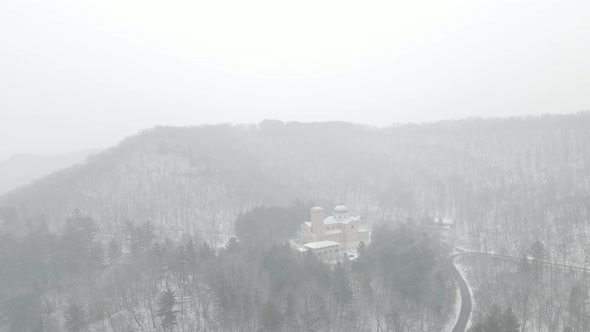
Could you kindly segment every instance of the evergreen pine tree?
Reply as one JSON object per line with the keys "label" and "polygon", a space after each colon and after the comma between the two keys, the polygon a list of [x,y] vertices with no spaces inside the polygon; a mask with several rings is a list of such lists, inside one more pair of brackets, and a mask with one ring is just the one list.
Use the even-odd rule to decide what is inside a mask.
{"label": "evergreen pine tree", "polygon": [[225,251],[229,254],[235,253],[239,252],[240,248],[240,245],[235,237],[231,237],[225,247]]}
{"label": "evergreen pine tree", "polygon": [[200,263],[208,262],[210,260],[214,257],[215,257],[215,253],[212,248],[211,248],[207,242],[204,242],[201,247],[198,253],[199,264]]}
{"label": "evergreen pine tree", "polygon": [[175,292],[168,288],[167,288],[160,297],[158,301],[158,310],[157,314],[160,318],[162,327],[164,331],[172,331],[174,326],[177,325],[176,316],[178,312],[175,308],[176,303]]}
{"label": "evergreen pine tree", "polygon": [[121,244],[116,240],[112,238],[109,242],[108,247],[108,252],[109,264],[114,265],[118,260],[121,256],[122,252],[121,248]]}
{"label": "evergreen pine tree", "polygon": [[169,268],[176,279],[176,281],[181,288],[185,284],[187,276],[188,270],[187,272],[189,262],[188,261],[188,256],[187,251],[185,246],[181,245],[176,250],[173,256],[172,255],[172,260],[169,264]]}
{"label": "evergreen pine tree", "polygon": [[531,267],[534,274],[536,280],[538,281],[541,277],[543,273],[543,266],[541,262],[548,256],[548,252],[544,244],[540,241],[535,241],[532,245],[529,250],[529,254],[532,258]]}
{"label": "evergreen pine tree", "polygon": [[90,217],[84,215],[77,209],[72,212],[72,216],[67,219],[65,230],[61,238],[64,246],[64,258],[67,268],[67,272],[76,273],[88,273],[97,268],[103,266],[103,253],[101,244],[98,238],[98,228],[95,221]]}
{"label": "evergreen pine tree", "polygon": [[193,272],[195,271],[197,267],[198,257],[197,252],[194,246],[193,240],[189,240],[186,246],[187,257],[188,261],[188,267],[189,271]]}
{"label": "evergreen pine tree", "polygon": [[82,308],[76,303],[71,303],[67,308],[65,312],[65,327],[68,332],[78,332],[82,331],[85,323],[84,320],[84,312]]}
{"label": "evergreen pine tree", "polygon": [[532,270],[531,264],[526,254],[527,253],[523,253],[518,263],[518,273],[522,279],[526,280],[530,274]]}
{"label": "evergreen pine tree", "polygon": [[531,246],[529,252],[530,255],[532,256],[533,260],[538,260],[536,261],[544,260],[548,254],[548,252],[544,244],[540,241],[535,241]]}
{"label": "evergreen pine tree", "polygon": [[483,321],[480,322],[471,327],[470,332],[519,332],[520,325],[516,316],[513,312],[511,308],[508,308],[503,311],[501,309],[498,305],[493,305],[490,312]]}

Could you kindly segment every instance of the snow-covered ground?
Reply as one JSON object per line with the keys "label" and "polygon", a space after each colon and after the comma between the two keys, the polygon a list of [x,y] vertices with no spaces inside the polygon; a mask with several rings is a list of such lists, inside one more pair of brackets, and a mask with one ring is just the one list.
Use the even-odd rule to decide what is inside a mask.
{"label": "snow-covered ground", "polygon": [[453,304],[453,308],[450,314],[446,324],[443,327],[442,331],[448,331],[448,332],[452,331],[452,330],[456,323],[458,319],[460,312],[462,303],[461,302],[461,297],[460,292],[458,287],[457,286],[455,293],[455,300]]}
{"label": "snow-covered ground", "polygon": [[477,303],[474,298],[474,294],[475,294],[472,287],[472,283],[470,283],[470,281],[469,270],[462,264],[456,260],[455,261],[455,265],[457,269],[462,276],[468,288],[471,295],[472,303],[472,312],[467,323],[466,329],[467,328],[468,329],[472,324],[473,313],[477,308]]}

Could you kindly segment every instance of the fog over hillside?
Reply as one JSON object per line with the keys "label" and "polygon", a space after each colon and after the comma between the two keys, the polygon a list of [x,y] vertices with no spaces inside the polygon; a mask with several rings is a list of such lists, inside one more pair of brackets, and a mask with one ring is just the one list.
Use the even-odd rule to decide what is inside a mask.
{"label": "fog over hillside", "polygon": [[[287,123],[269,120],[256,125],[233,126],[219,125],[192,127],[160,127],[147,130],[90,159],[87,163],[53,174],[34,184],[1,197],[0,203],[13,219],[5,217],[4,227],[22,229],[24,220],[30,219],[33,224],[46,223],[54,232],[62,230],[67,216],[76,208],[93,217],[110,232],[117,232],[127,220],[150,221],[165,235],[175,237],[188,232],[214,244],[233,235],[233,222],[238,215],[256,206],[288,205],[296,199],[324,204],[339,200],[347,203],[372,223],[412,218],[447,216],[456,218],[458,228],[471,237],[470,244],[518,253],[520,247],[535,238],[543,238],[556,245],[549,247],[562,255],[561,240],[549,239],[553,231],[564,226],[564,222],[581,225],[587,216],[586,205],[569,208],[576,201],[584,202],[589,189],[582,179],[587,178],[590,114],[581,113],[576,115],[481,120],[477,119],[377,128],[344,123]],[[520,243],[511,242],[511,236],[518,236]],[[568,253],[579,259],[581,253]],[[564,241],[575,241],[568,236]]]}
{"label": "fog over hillside", "polygon": [[8,158],[0,160],[0,195],[18,187],[26,185],[44,176],[64,168],[72,166],[78,163],[84,162],[88,156],[98,152],[100,150],[92,149],[67,154],[49,155],[14,155]]}
{"label": "fog over hillside", "polygon": [[590,0],[309,0],[287,1],[259,0],[123,0],[77,1],[63,0],[0,0],[0,332],[590,332]]}

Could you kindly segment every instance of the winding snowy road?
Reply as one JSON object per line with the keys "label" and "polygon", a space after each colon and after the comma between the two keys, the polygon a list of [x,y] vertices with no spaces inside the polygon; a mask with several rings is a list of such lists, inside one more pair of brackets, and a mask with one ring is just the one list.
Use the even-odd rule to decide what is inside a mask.
{"label": "winding snowy road", "polygon": [[461,254],[456,254],[450,258],[452,267],[452,272],[456,282],[459,288],[460,294],[461,304],[460,311],[454,326],[451,332],[465,332],[471,313],[472,309],[472,296],[466,281],[464,277],[461,273],[457,268],[454,263],[455,258]]}
{"label": "winding snowy road", "polygon": [[[459,271],[454,263],[455,259],[460,256],[467,255],[484,256],[482,257],[501,259],[513,261],[520,261],[521,258],[517,257],[499,254],[480,252],[471,252],[454,246],[448,243],[445,244],[452,246],[453,251],[449,256],[450,263],[452,267],[452,273],[459,288],[461,301],[461,309],[451,332],[465,332],[472,312],[472,295],[463,274]],[[590,269],[572,265],[562,264],[543,261],[538,261],[543,265],[566,269],[588,272],[590,272]]]}

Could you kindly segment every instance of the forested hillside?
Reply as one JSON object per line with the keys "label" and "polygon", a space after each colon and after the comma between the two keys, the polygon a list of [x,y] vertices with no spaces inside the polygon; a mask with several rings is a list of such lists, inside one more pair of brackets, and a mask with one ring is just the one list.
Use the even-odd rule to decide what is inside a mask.
{"label": "forested hillside", "polygon": [[256,206],[287,205],[297,198],[329,207],[341,200],[358,212],[370,223],[428,216],[447,216],[455,219],[460,241],[474,249],[518,253],[535,241],[543,241],[548,247],[550,259],[583,263],[585,259],[590,200],[590,113],[574,115],[482,120],[477,119],[376,128],[344,123],[288,123],[265,121],[258,125],[244,126],[223,125],[179,128],[161,127],[147,130],[94,157],[85,164],[65,170],[0,198],[3,231],[21,234],[34,225],[46,224],[51,231],[60,232],[72,210],[77,209],[95,219],[102,229],[114,233],[123,229],[126,221],[151,222],[159,234],[177,238],[182,234],[190,234],[214,244],[234,233],[233,222],[239,214]]}

